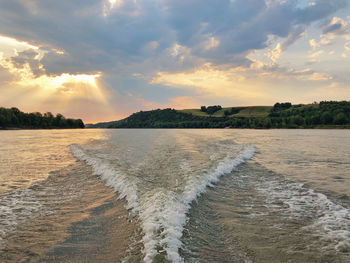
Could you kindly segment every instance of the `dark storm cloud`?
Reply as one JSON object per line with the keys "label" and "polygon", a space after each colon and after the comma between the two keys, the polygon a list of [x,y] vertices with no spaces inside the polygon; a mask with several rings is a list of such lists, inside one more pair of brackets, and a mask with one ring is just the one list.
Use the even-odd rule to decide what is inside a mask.
{"label": "dark storm cloud", "polygon": [[[44,1],[34,0],[2,0],[0,12],[0,34],[13,37],[50,49],[64,49],[64,55],[49,51],[41,61],[48,73],[75,72],[108,72],[116,74],[125,70],[126,65],[138,65],[134,69],[140,71],[161,70],[168,71],[186,69],[204,61],[208,61],[218,65],[222,64],[243,65],[250,64],[245,57],[251,50],[265,48],[270,35],[290,38],[291,43],[297,39],[308,24],[326,17],[345,6],[345,0],[322,0],[303,8],[298,7],[298,1],[275,1],[271,6],[260,0],[237,0],[233,1],[191,0],[125,1],[118,7],[111,9],[108,1],[94,0],[48,0]],[[176,42],[188,50],[180,64],[177,56],[171,55],[171,50]],[[206,46],[211,37],[218,43],[212,47]],[[326,30],[333,30],[336,24]]]}

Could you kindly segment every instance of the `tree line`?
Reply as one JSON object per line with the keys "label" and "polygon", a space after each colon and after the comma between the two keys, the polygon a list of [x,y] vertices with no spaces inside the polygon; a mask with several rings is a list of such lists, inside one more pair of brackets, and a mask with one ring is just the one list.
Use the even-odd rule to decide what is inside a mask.
{"label": "tree line", "polygon": [[[239,117],[229,114],[234,114],[239,112],[240,108],[235,108],[232,112],[228,110],[223,117],[203,116],[195,116],[189,113],[180,112],[173,109],[156,110],[148,111],[143,111],[135,113],[128,117],[113,124],[108,128],[224,128],[228,127],[233,128],[252,128],[259,129],[263,128],[267,129],[272,128],[325,128],[329,127],[336,128],[350,128],[350,101],[344,101],[338,102],[334,101],[324,101],[314,104],[301,104],[293,105],[289,102],[281,103],[276,103],[271,109],[267,117]],[[221,106],[217,105],[210,108],[210,112],[220,110]],[[201,110],[207,112],[209,107],[205,109],[201,106]]]}
{"label": "tree line", "polygon": [[306,127],[328,126],[331,125],[335,126],[338,125],[350,125],[350,101],[322,101],[318,104],[303,105],[301,104],[295,105],[291,105],[288,107],[283,107],[275,104],[269,115],[269,117],[273,123],[274,126],[279,127],[293,128]]}
{"label": "tree line", "polygon": [[55,117],[51,112],[47,112],[43,114],[39,112],[29,113],[25,113],[14,107],[12,108],[6,108],[0,107],[0,128],[6,129],[7,128],[23,128],[38,129],[61,128],[85,128],[83,121],[80,119],[65,118],[62,114],[57,114]]}

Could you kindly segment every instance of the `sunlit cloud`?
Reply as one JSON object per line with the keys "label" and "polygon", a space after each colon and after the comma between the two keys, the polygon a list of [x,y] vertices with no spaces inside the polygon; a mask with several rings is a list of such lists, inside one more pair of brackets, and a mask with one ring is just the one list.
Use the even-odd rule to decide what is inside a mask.
{"label": "sunlit cloud", "polygon": [[307,98],[310,102],[314,97],[314,100],[318,101],[331,100],[336,100],[341,101],[345,99],[343,98],[349,98],[350,96],[350,90],[347,85],[344,85],[340,83],[337,82],[333,82],[328,85],[323,85],[325,86],[318,87],[309,92],[304,93],[305,98]]}
{"label": "sunlit cloud", "polygon": [[280,87],[294,82],[304,86],[305,85],[313,86],[315,82],[326,82],[333,79],[332,75],[322,72],[317,72],[309,68],[298,70],[290,68],[281,68],[273,64],[256,60],[248,67],[224,68],[216,67],[209,63],[192,71],[175,73],[165,72],[158,72],[156,76],[152,79],[151,84],[162,84],[177,88],[186,88],[194,90],[203,98],[229,98],[243,102],[249,103],[249,101],[268,101],[274,96],[270,93],[276,89],[280,89]]}
{"label": "sunlit cloud", "polygon": [[320,50],[316,52],[315,52],[308,56],[311,58],[315,58],[323,54],[324,52],[325,54],[324,50]]}
{"label": "sunlit cloud", "polygon": [[111,6],[111,8],[117,7],[123,4],[124,1],[122,0],[108,0]]}
{"label": "sunlit cloud", "polygon": [[322,28],[322,33],[325,35],[343,35],[349,33],[348,30],[347,25],[347,21],[344,20],[344,19],[337,17],[333,17],[331,21],[326,25]]}
{"label": "sunlit cloud", "polygon": [[[91,87],[92,96],[101,101],[105,101],[103,94],[99,90],[96,79],[100,77],[100,74],[75,74],[65,73],[58,75],[49,75],[45,74],[45,70],[43,65],[40,62],[41,57],[37,55],[31,59],[38,61],[37,62],[36,66],[40,69],[42,74],[38,76],[33,72],[33,68],[31,67],[29,62],[24,59],[20,63],[16,63],[16,58],[21,54],[26,53],[23,51],[20,53],[16,52],[16,55],[12,57],[2,55],[0,58],[0,66],[6,69],[14,76],[15,80],[12,84],[15,85],[19,85],[25,87],[31,86],[35,87],[39,87],[46,92],[54,92],[59,89],[68,85],[66,84],[77,84],[81,83],[82,85]],[[38,48],[23,42],[16,41],[15,39],[6,38],[2,43],[2,46],[7,45],[7,47],[17,48],[19,47],[24,50],[39,50]],[[78,94],[78,90],[71,89],[67,94]]]}
{"label": "sunlit cloud", "polygon": [[178,109],[187,109],[191,108],[196,107],[198,108],[201,104],[201,102],[196,98],[192,96],[182,96],[178,97],[175,97],[171,99],[170,100],[168,103],[169,107],[175,108]]}
{"label": "sunlit cloud", "polygon": [[13,38],[8,37],[0,35],[0,45],[2,52],[11,51],[8,53],[12,53],[14,54],[17,52],[15,51],[20,51],[28,49],[33,49],[37,50],[40,48],[23,41],[19,41]]}
{"label": "sunlit cloud", "polygon": [[173,73],[163,72],[158,72],[157,76],[152,79],[151,84],[162,84],[180,88],[181,87],[186,87],[194,89],[198,92],[210,97],[228,97],[226,96],[244,98],[256,98],[264,96],[256,90],[258,88],[253,88],[254,84],[243,75],[238,72],[245,70],[242,68],[235,68],[227,70],[221,70],[214,67],[210,64],[206,64],[202,67],[188,72]]}
{"label": "sunlit cloud", "polygon": [[[45,105],[47,100],[51,102],[51,108],[61,108],[61,111],[65,111],[64,107],[66,107],[68,102],[77,99],[94,101],[101,104],[108,104],[105,96],[99,87],[97,81],[100,77],[102,73],[88,74],[79,74],[65,73],[57,75],[49,75],[45,73],[45,69],[43,65],[40,61],[44,55],[42,55],[39,47],[7,37],[0,37],[0,46],[2,51],[0,55],[0,67],[5,70],[12,76],[11,81],[2,88],[2,94],[9,94],[9,96],[1,96],[0,103],[7,103],[8,98],[11,94],[17,94],[17,98],[21,100],[21,93],[27,94],[24,99],[28,99],[23,105],[35,105],[36,109],[41,104]],[[58,52],[56,49],[52,52]]]}
{"label": "sunlit cloud", "polygon": [[282,52],[282,48],[281,43],[278,43],[274,49],[270,50],[269,51],[267,55],[272,61],[272,62],[276,63],[280,57],[283,51]]}
{"label": "sunlit cloud", "polygon": [[329,46],[333,44],[333,41],[331,41],[335,38],[332,36],[325,36],[323,34],[318,42],[316,39],[313,39],[309,40],[309,44],[312,49],[315,50],[317,48],[324,46]]}
{"label": "sunlit cloud", "polygon": [[204,44],[203,48],[206,50],[208,50],[218,47],[220,43],[221,42],[214,37],[210,37],[207,41],[204,42]]}
{"label": "sunlit cloud", "polygon": [[188,1],[180,0],[155,1],[131,0],[68,1],[63,5],[60,1],[6,0],[0,11],[0,79],[1,89],[0,106],[17,106],[26,110],[56,111],[84,118],[91,121],[112,119],[124,117],[135,111],[166,107],[176,107],[180,108],[196,106],[206,103],[226,103],[227,107],[237,104],[270,104],[278,100],[292,100],[299,102],[317,89],[332,98],[331,93],[326,91],[331,83],[338,83],[339,87],[347,87],[350,81],[347,65],[350,54],[349,16],[349,7],[344,0],[287,1],[283,0]]}

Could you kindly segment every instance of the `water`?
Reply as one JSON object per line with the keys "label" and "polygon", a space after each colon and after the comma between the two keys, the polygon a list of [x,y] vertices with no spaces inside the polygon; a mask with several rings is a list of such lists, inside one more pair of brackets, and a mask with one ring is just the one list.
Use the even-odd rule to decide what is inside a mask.
{"label": "water", "polygon": [[0,166],[0,262],[6,262],[350,262],[350,160],[350,132],[345,130],[98,130],[13,131],[1,131]]}

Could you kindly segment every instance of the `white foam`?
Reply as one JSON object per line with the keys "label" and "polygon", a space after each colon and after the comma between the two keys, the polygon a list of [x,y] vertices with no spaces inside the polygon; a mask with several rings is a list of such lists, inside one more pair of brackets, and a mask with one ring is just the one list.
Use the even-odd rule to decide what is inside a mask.
{"label": "white foam", "polygon": [[43,208],[42,204],[32,196],[32,190],[28,188],[28,189],[18,191],[7,196],[2,197],[0,200],[0,245],[4,239],[10,232],[14,231],[18,224],[25,222],[38,216],[42,212]]}
{"label": "white foam", "polygon": [[121,173],[112,168],[108,163],[104,163],[102,159],[96,157],[92,157],[85,154],[81,148],[74,144],[70,146],[72,152],[74,156],[80,160],[84,161],[91,166],[95,175],[101,176],[101,179],[105,182],[107,186],[111,187],[119,193],[119,198],[123,199],[124,198],[126,199],[128,204],[127,209],[133,210],[131,211],[136,214],[139,208],[137,190],[136,184],[131,182]]}
{"label": "white foam", "polygon": [[[283,211],[290,217],[299,219],[306,218],[311,219],[312,223],[304,228],[310,230],[319,235],[328,248],[334,248],[341,251],[350,249],[350,211],[341,205],[333,202],[326,195],[317,192],[312,189],[306,187],[302,184],[298,183],[273,180],[274,181],[267,181],[257,189],[266,194],[268,203],[275,204],[282,201],[283,205]],[[272,204],[269,209],[280,209],[281,205],[276,205],[274,208]]]}
{"label": "white foam", "polygon": [[[83,149],[76,145],[71,145],[72,153],[79,159],[84,161],[92,167],[95,174],[101,176],[108,186],[113,187],[119,194],[121,198],[126,198],[129,209],[139,216],[143,234],[142,240],[144,247],[144,261],[147,263],[152,262],[155,256],[160,253],[166,252],[167,260],[174,262],[184,262],[179,253],[179,249],[182,245],[181,240],[183,229],[187,219],[187,214],[191,204],[198,196],[204,192],[207,186],[213,186],[213,183],[217,182],[222,175],[229,173],[238,165],[249,159],[254,155],[255,149],[254,145],[248,145],[242,146],[240,153],[235,155],[234,150],[232,153],[228,152],[225,158],[210,172],[205,173],[200,176],[194,176],[189,179],[181,192],[174,189],[155,188],[143,194],[141,200],[138,193],[137,183],[112,167],[106,162],[98,157],[85,154]],[[182,168],[188,169],[188,164],[184,164]]]}

